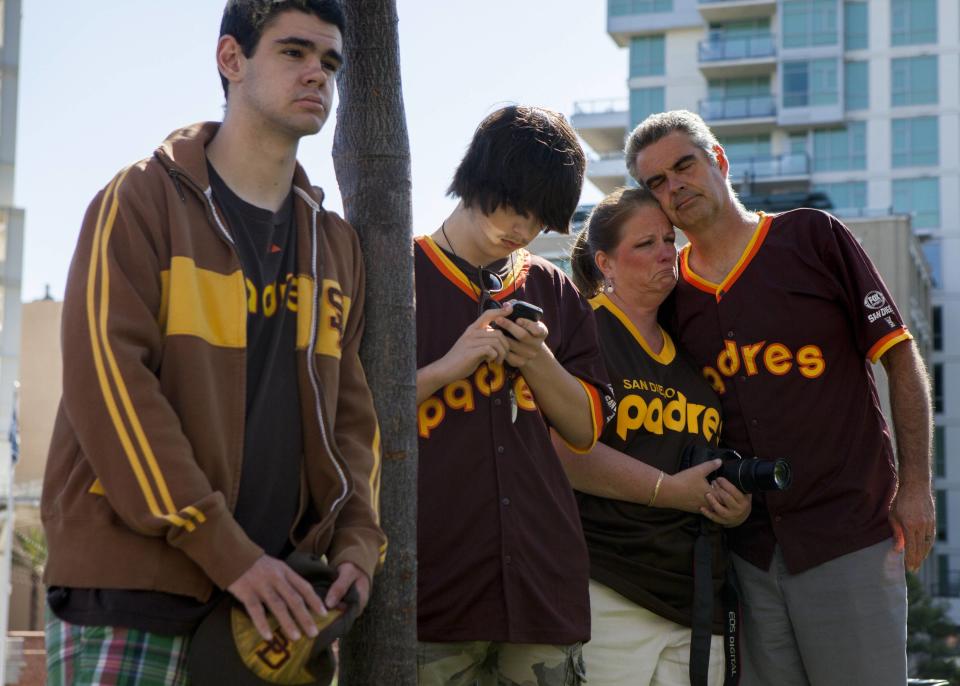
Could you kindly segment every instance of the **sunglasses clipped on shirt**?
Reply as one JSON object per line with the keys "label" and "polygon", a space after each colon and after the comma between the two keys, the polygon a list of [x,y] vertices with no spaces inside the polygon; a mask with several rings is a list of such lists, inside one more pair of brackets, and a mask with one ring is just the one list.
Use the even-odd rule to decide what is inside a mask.
{"label": "sunglasses clipped on shirt", "polygon": [[498,309],[503,306],[492,297],[502,291],[504,287],[503,281],[499,275],[492,271],[483,267],[478,267],[478,280],[480,292],[478,311],[478,316],[484,312],[491,309]]}

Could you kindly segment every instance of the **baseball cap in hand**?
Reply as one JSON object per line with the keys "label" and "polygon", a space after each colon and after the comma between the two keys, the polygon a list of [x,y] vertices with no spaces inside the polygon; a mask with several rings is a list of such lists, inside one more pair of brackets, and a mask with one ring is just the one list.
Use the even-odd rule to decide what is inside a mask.
{"label": "baseball cap in hand", "polygon": [[[329,609],[326,617],[313,615],[320,632],[315,639],[304,635],[297,641],[290,640],[268,612],[268,617],[273,636],[270,642],[262,638],[242,605],[228,593],[196,630],[191,640],[188,658],[189,675],[193,686],[260,686],[264,684],[283,685],[328,685],[332,680],[336,665],[331,646],[334,640],[346,634],[359,613],[359,596],[352,586],[343,599],[346,609]],[[295,551],[286,561],[291,568],[311,583],[319,596],[324,598],[338,573],[316,556]]]}

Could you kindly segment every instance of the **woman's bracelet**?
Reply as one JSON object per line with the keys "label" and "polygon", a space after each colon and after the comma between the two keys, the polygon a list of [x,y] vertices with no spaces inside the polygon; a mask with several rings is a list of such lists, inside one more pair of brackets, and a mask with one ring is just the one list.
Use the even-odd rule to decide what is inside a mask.
{"label": "woman's bracelet", "polygon": [[653,493],[648,503],[648,507],[653,507],[657,497],[663,481],[665,474],[661,469],[658,477]]}

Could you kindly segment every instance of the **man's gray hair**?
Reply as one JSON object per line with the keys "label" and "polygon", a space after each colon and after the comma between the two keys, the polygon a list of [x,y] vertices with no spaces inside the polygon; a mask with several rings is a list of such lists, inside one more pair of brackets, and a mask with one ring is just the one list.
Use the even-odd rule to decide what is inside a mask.
{"label": "man's gray hair", "polygon": [[687,110],[675,110],[650,115],[635,128],[629,136],[625,148],[626,163],[629,174],[643,187],[644,183],[636,166],[638,153],[646,147],[658,141],[674,131],[681,131],[687,134],[695,145],[703,150],[710,160],[716,161],[714,147],[720,144],[710,129],[699,115]]}

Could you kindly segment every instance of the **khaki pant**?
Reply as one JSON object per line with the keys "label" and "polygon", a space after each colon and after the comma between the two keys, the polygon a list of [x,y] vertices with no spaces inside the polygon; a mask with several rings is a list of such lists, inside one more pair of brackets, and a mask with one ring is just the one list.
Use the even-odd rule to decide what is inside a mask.
{"label": "khaki pant", "polygon": [[907,599],[903,553],[894,549],[892,539],[834,559],[798,574],[790,574],[778,545],[769,571],[760,570],[734,554],[732,557],[740,585],[743,611],[743,676],[740,686],[848,686],[856,684],[875,686],[902,686],[907,680],[906,639]]}
{"label": "khaki pant", "polygon": [[584,682],[583,663],[580,644],[565,646],[534,644],[520,644],[478,641],[471,642],[431,643],[419,642],[418,647],[418,686],[579,686]]}
{"label": "khaki pant", "polygon": [[[689,666],[691,629],[659,616],[629,600],[603,584],[590,580],[590,591],[592,634],[591,641],[584,645],[583,653],[589,686],[690,686]],[[712,636],[708,680],[710,686],[719,686],[723,683],[724,669],[721,635]]]}

